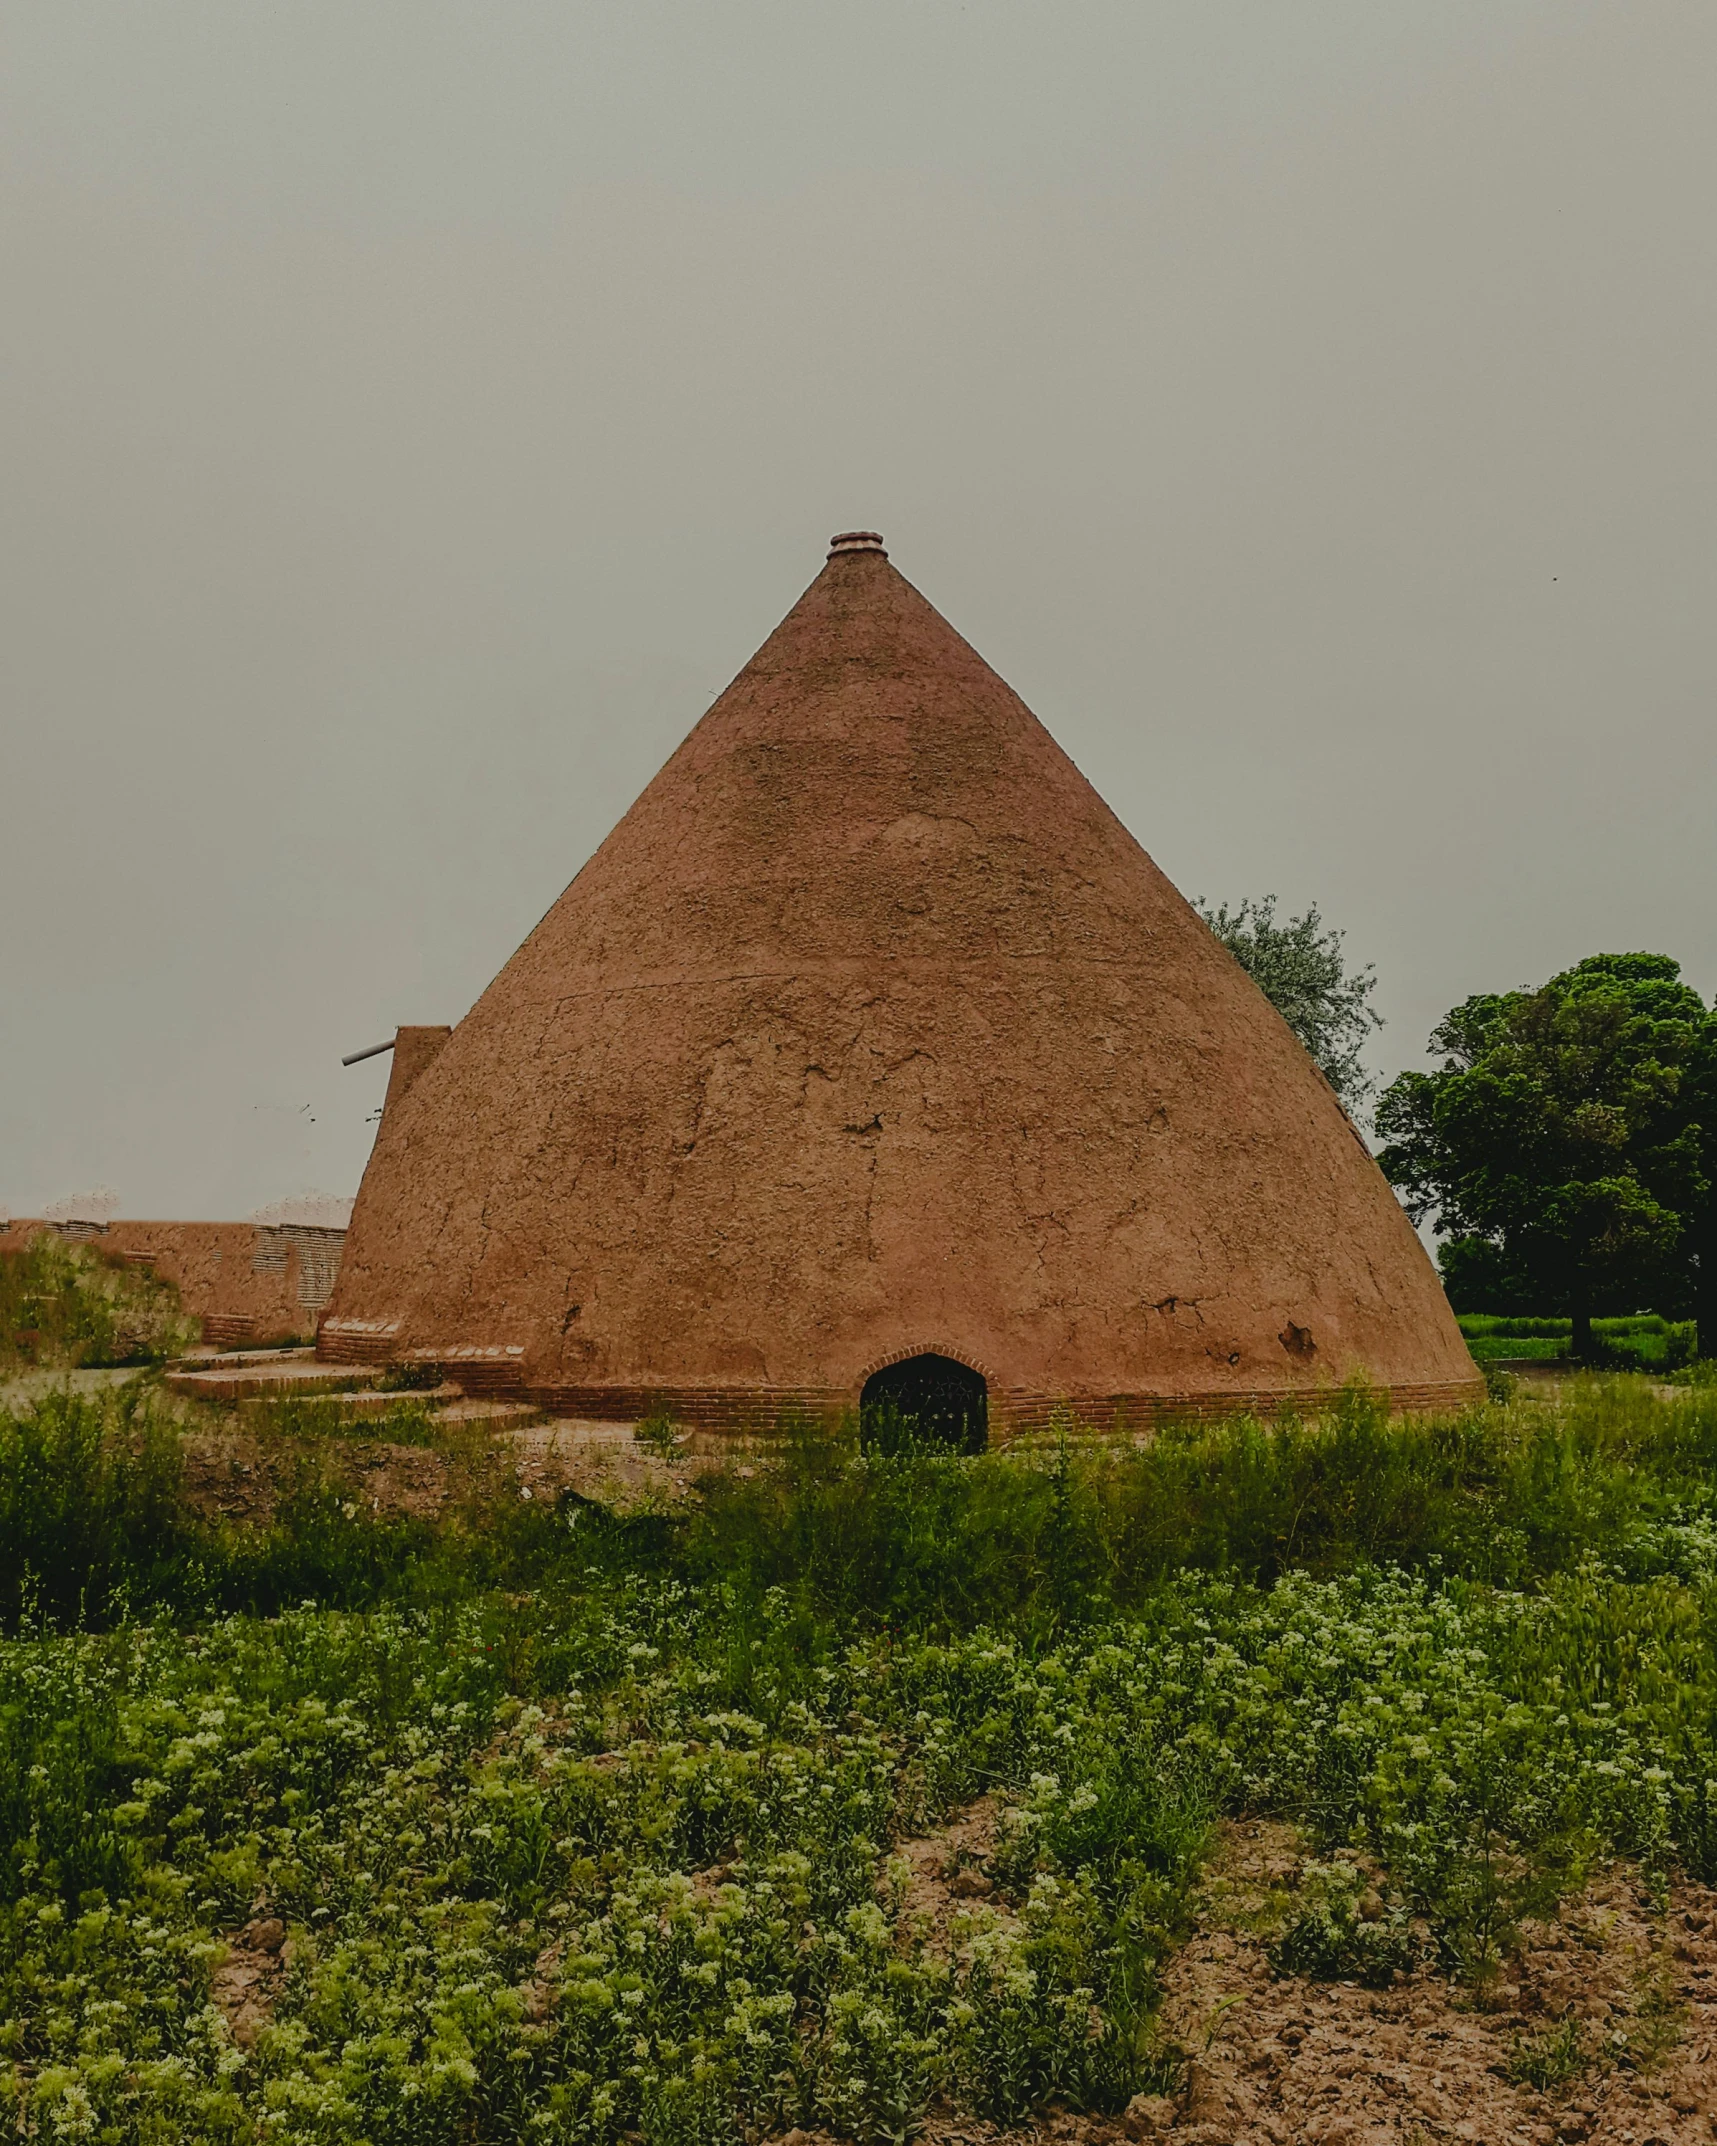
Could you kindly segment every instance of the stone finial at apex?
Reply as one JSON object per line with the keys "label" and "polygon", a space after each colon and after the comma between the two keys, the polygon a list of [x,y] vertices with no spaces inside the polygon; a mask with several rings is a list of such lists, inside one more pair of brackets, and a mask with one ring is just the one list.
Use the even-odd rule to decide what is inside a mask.
{"label": "stone finial at apex", "polygon": [[829,557],[855,552],[872,552],[887,556],[881,535],[873,531],[851,531],[834,535],[830,541]]}

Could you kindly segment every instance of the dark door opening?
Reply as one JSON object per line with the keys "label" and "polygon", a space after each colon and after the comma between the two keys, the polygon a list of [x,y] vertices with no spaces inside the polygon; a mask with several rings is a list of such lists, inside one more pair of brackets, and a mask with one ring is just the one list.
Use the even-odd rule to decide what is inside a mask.
{"label": "dark door opening", "polygon": [[865,1448],[890,1453],[915,1444],[964,1453],[982,1452],[987,1442],[987,1383],[982,1375],[964,1364],[936,1353],[922,1353],[882,1368],[865,1383],[861,1397],[861,1432]]}

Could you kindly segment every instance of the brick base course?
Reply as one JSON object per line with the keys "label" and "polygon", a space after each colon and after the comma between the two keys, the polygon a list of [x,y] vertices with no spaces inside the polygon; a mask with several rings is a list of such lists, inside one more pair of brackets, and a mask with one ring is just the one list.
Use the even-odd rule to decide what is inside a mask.
{"label": "brick base course", "polygon": [[[830,1425],[858,1411],[858,1391],[749,1385],[531,1384],[519,1362],[522,1350],[497,1348],[456,1351],[409,1350],[408,1361],[433,1366],[468,1392],[521,1397],[557,1417],[629,1423],[663,1415],[690,1431],[721,1436],[768,1435],[793,1417]],[[992,1387],[988,1398],[991,1444],[1050,1431],[1069,1414],[1079,1429],[1114,1435],[1174,1421],[1211,1421],[1246,1413],[1269,1417],[1328,1406],[1333,1390],[1326,1386],[1194,1394],[1166,1392],[1061,1395]],[[396,1354],[396,1334],[383,1323],[326,1320],[318,1336],[318,1358],[327,1363],[384,1364]],[[1484,1399],[1484,1382],[1476,1370],[1470,1379],[1378,1387],[1392,1413],[1434,1413],[1459,1410]]]}
{"label": "brick base course", "polygon": [[[558,1417],[630,1423],[661,1415],[694,1432],[739,1437],[773,1433],[795,1418],[829,1426],[858,1412],[858,1394],[840,1390],[702,1386],[529,1385],[507,1366],[436,1360],[444,1375],[471,1392],[514,1394]],[[988,1400],[991,1444],[1050,1431],[1070,1418],[1075,1429],[1109,1435],[1148,1430],[1168,1421],[1212,1421],[1247,1413],[1268,1417],[1325,1407],[1332,1397],[1329,1388],[1239,1392],[1223,1396],[1156,1393],[1091,1396],[994,1391]],[[1378,1389],[1392,1414],[1456,1411],[1484,1398],[1482,1378]]]}

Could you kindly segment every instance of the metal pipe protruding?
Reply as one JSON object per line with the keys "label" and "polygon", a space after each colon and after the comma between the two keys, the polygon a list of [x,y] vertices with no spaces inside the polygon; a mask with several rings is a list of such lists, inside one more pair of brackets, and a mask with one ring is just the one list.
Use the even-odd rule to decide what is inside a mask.
{"label": "metal pipe protruding", "polygon": [[364,1060],[394,1049],[396,1039],[391,1038],[386,1041],[371,1046],[342,1058],[342,1066],[348,1067]]}

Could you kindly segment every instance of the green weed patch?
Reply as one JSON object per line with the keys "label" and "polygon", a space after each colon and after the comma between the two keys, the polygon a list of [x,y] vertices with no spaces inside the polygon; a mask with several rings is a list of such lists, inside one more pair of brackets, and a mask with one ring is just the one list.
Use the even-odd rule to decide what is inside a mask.
{"label": "green weed patch", "polygon": [[18,1251],[0,1247],[0,1366],[80,1367],[159,1362],[189,1346],[197,1332],[196,1323],[181,1312],[177,1291],[149,1270],[109,1256],[93,1245],[66,1241],[43,1230]]}
{"label": "green weed patch", "polygon": [[[1576,1388],[1566,1405],[1393,1426],[1353,1395],[1326,1422],[1175,1432],[1139,1454],[1063,1447],[1008,1461],[789,1442],[778,1467],[716,1482],[689,1516],[498,1501],[439,1530],[377,1520],[307,1477],[264,1528],[225,1531],[193,1520],[175,1494],[172,1434],[138,1393],[95,1402],[64,1395],[0,1426],[0,1571],[23,1570],[0,1655],[0,2068],[24,2136],[248,2141],[737,2141],[804,2124],[871,2141],[906,2137],[937,2096],[1005,2124],[1050,2100],[1108,2112],[1173,2077],[1154,2019],[1162,1966],[1183,1932],[1215,1820],[1248,1812],[1292,1818],[1320,1853],[1274,1944],[1278,1971],[1384,1983],[1427,1958],[1478,1986],[1496,1977],[1522,1926],[1606,1856],[1717,1879],[1717,1394],[1663,1400],[1627,1381]],[[986,1892],[924,1917],[898,1850],[987,1798]],[[221,1978],[232,1935],[261,1916],[287,1931],[259,2015],[240,2021]],[[1549,2084],[1604,2056],[1569,2032],[1520,2043],[1517,2075]],[[1652,1989],[1625,2057],[1648,2065],[1677,2029],[1673,1998]]]}

